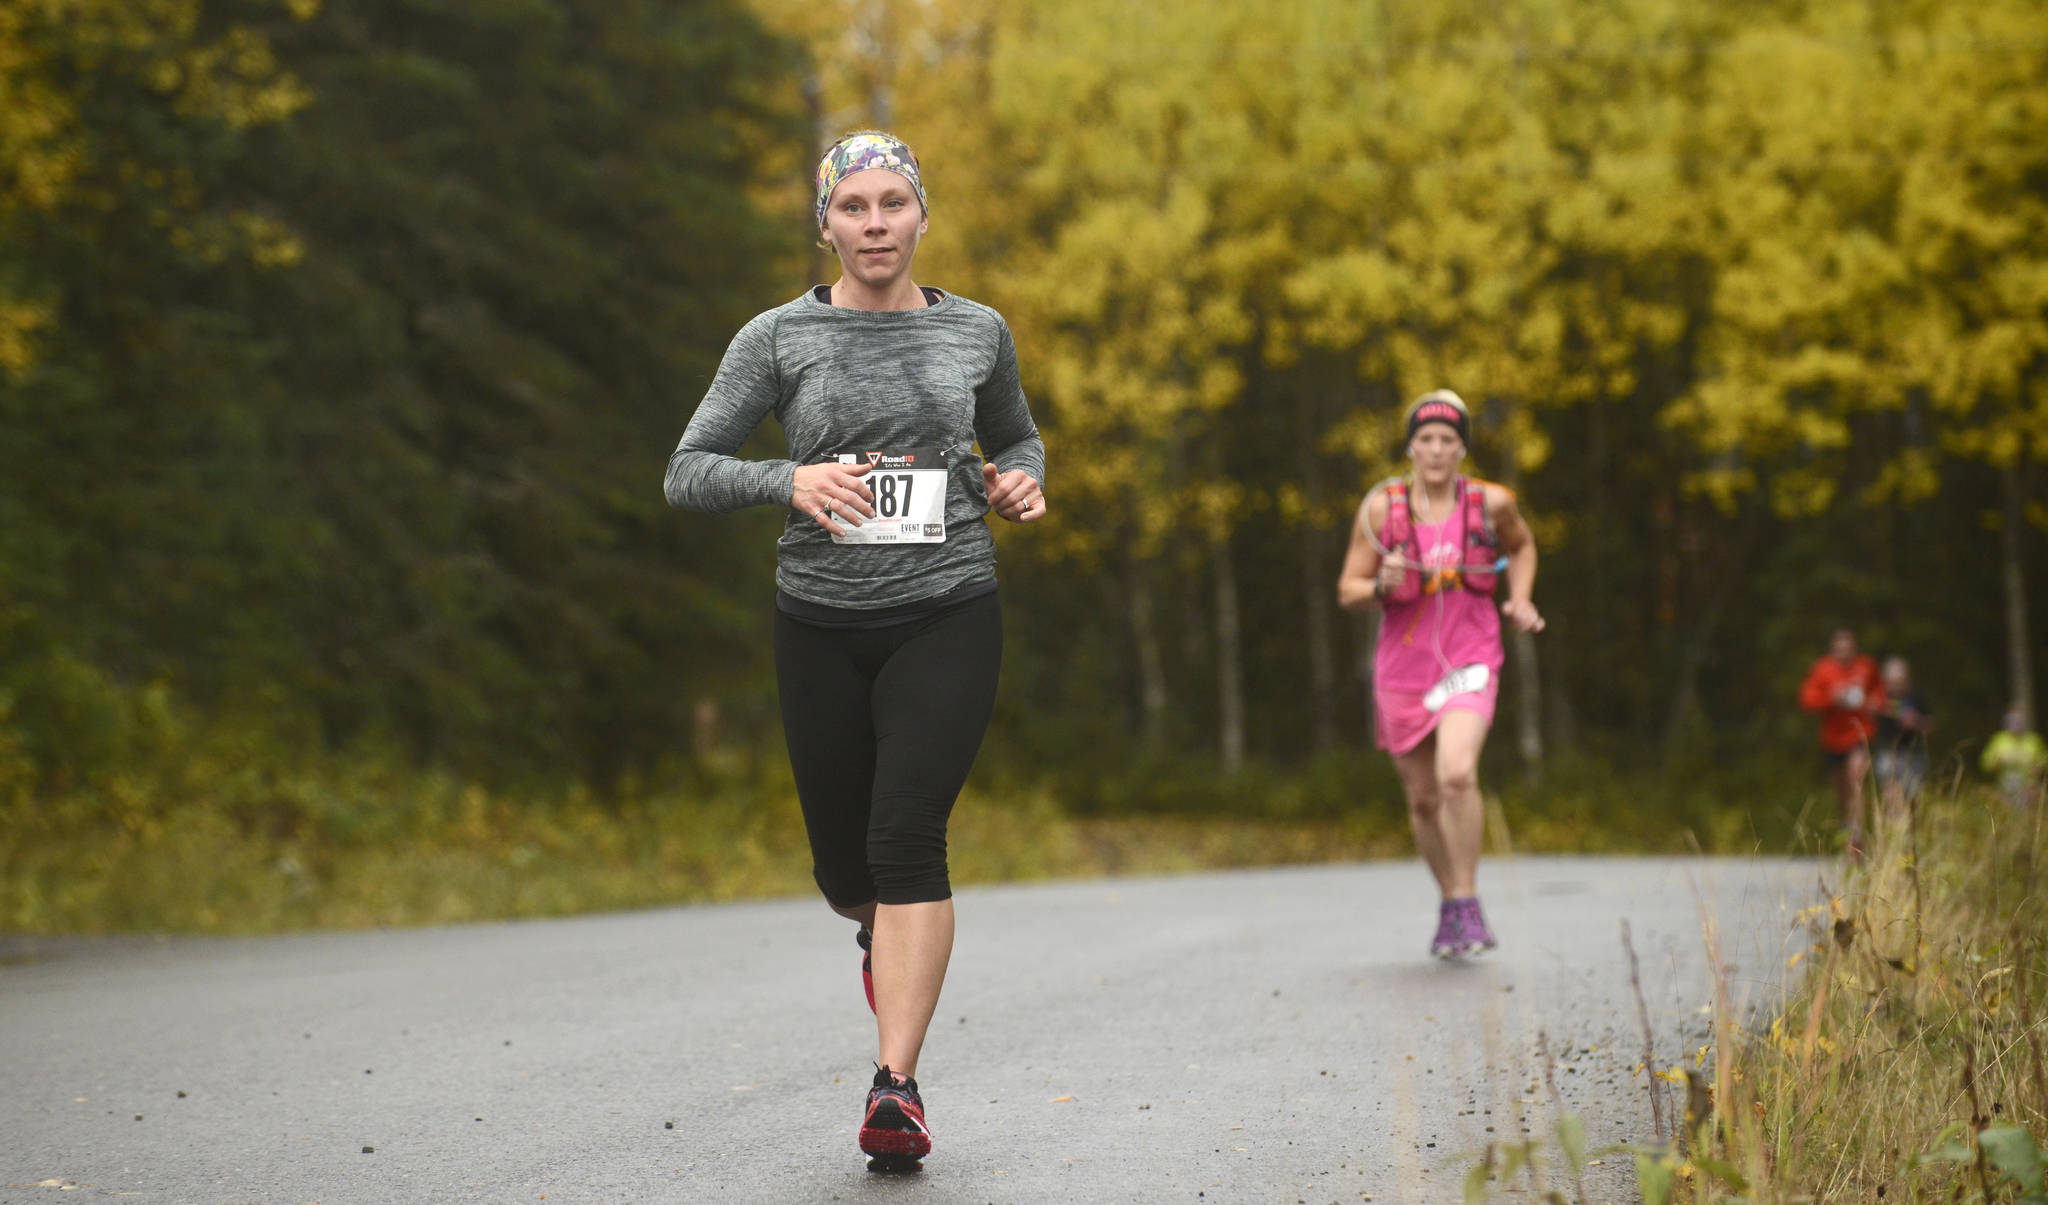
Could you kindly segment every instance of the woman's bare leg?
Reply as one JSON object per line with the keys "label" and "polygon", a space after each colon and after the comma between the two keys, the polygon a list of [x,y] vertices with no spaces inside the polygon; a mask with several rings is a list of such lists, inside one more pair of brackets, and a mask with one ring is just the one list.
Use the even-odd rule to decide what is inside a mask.
{"label": "woman's bare leg", "polygon": [[871,955],[879,1038],[879,1063],[896,1073],[914,1077],[923,1043],[941,991],[954,939],[956,918],[951,898],[938,901],[898,905],[879,905],[873,910]]}
{"label": "woman's bare leg", "polygon": [[1452,865],[1443,828],[1436,767],[1436,735],[1432,733],[1410,751],[1392,757],[1406,796],[1410,822],[1417,846],[1445,898],[1450,898],[1449,884],[1452,873]]}
{"label": "woman's bare leg", "polygon": [[1488,720],[1477,712],[1451,709],[1440,718],[1435,733],[1435,778],[1439,802],[1438,827],[1444,845],[1446,870],[1439,878],[1446,899],[1476,896],[1476,872],[1483,841],[1484,818],[1483,803],[1477,781],[1477,761],[1488,732]]}

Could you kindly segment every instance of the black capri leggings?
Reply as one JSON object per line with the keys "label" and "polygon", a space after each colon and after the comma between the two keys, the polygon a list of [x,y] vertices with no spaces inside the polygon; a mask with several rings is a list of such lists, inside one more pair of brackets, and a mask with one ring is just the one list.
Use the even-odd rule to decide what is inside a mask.
{"label": "black capri leggings", "polygon": [[923,617],[881,628],[847,629],[816,626],[776,612],[774,634],[778,685],[785,737],[814,860],[814,877],[829,903],[851,909],[872,900],[891,905],[945,900],[951,896],[946,860],[946,823],[973,762],[992,711],[1003,647],[999,599],[993,593]]}

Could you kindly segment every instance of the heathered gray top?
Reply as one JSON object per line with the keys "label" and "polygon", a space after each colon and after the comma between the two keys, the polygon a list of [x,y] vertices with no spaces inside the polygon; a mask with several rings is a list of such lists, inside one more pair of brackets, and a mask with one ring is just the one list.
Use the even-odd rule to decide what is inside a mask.
{"label": "heathered gray top", "polygon": [[[989,510],[975,442],[1003,472],[1020,468],[1044,483],[1044,449],[1019,382],[1015,347],[1008,326],[994,309],[948,293],[927,308],[879,312],[832,306],[810,293],[758,316],[740,330],[668,464],[664,490],[671,506],[720,513],[754,505],[790,506],[796,468],[847,450],[935,447],[944,451],[948,486],[943,543],[838,546],[815,520],[790,512],[778,545],[777,586],[794,597],[829,606],[867,610],[919,601],[994,575],[994,541],[982,516]],[[787,459],[748,461],[734,455],[761,421],[772,412],[785,432]]]}

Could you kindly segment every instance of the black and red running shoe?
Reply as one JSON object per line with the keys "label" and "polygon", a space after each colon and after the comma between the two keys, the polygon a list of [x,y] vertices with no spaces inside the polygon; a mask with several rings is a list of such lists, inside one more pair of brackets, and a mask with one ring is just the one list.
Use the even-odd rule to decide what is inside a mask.
{"label": "black and red running shoe", "polygon": [[894,1166],[924,1158],[931,1150],[930,1133],[926,1125],[923,1105],[914,1079],[894,1073],[887,1066],[879,1067],[867,1098],[866,1112],[859,1136],[860,1150],[882,1162]]}
{"label": "black and red running shoe", "polygon": [[872,958],[871,954],[872,932],[864,926],[857,932],[857,942],[864,951],[861,970],[866,999],[872,1013],[876,1011],[872,971]]}

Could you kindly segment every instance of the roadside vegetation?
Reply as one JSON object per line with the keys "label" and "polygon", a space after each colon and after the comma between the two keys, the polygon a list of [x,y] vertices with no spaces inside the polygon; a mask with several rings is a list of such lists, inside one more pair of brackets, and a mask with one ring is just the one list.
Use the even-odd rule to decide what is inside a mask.
{"label": "roadside vegetation", "polygon": [[[398,750],[361,745],[320,757],[286,756],[279,736],[254,719],[209,724],[153,692],[125,692],[103,698],[101,757],[75,759],[58,775],[39,765],[0,725],[0,933],[239,933],[443,923],[811,893],[808,852],[786,763],[771,749],[709,752],[604,793],[561,781],[487,784],[444,770],[421,769]],[[1386,758],[1361,749],[1290,766],[1256,762],[1233,775],[1202,761],[1070,759],[1055,769],[990,758],[957,806],[949,846],[954,879],[962,884],[1401,856],[1413,852],[1398,787]],[[1592,759],[1557,761],[1541,790],[1523,785],[1505,768],[1492,776],[1520,852],[1746,852],[1797,848],[1800,813],[1822,784],[1770,768],[1679,780],[1613,770]]]}
{"label": "roadside vegetation", "polygon": [[[1466,1178],[1468,1202],[1533,1188],[1543,1201],[1584,1202],[1576,1173],[1593,1157],[1633,1154],[1643,1202],[1723,1203],[1868,1202],[2001,1202],[2048,1205],[2043,1149],[2048,1137],[2048,924],[2040,877],[2048,850],[2048,818],[2041,807],[2017,810],[1988,790],[1970,787],[1936,791],[1879,827],[1866,865],[1840,874],[1830,898],[1801,916],[1812,941],[1794,956],[1783,1006],[1758,1027],[1742,1024],[1724,978],[1716,990],[1714,1041],[1676,1060],[1638,1069],[1657,1142],[1625,1152],[1587,1152],[1576,1119],[1565,1115],[1545,1141],[1490,1149]],[[1711,919],[1705,927],[1705,956],[1721,964]]]}
{"label": "roadside vegetation", "polygon": [[[695,759],[655,787],[629,783],[603,795],[576,786],[487,787],[445,772],[420,771],[397,756],[363,751],[321,759],[290,773],[231,735],[180,743],[175,753],[84,776],[55,790],[39,784],[28,761],[0,749],[0,933],[243,933],[455,922],[810,893],[809,854],[786,763],[765,756]],[[952,830],[952,866],[959,883],[1304,861],[1392,853],[1406,840],[1402,818],[1384,807],[1312,814],[1069,816],[1043,787],[974,787],[960,800]]]}

